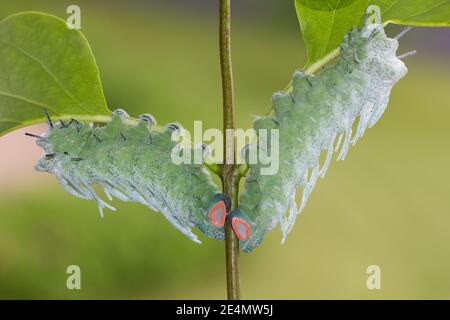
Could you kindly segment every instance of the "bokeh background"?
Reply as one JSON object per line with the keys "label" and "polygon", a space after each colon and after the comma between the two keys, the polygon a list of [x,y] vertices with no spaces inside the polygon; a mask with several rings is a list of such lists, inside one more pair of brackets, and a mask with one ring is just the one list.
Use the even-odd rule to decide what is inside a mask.
{"label": "bokeh background", "polygon": [[[450,58],[450,30],[417,28],[402,41],[401,52],[416,48],[419,54],[408,59],[409,75],[394,88],[390,105],[383,118],[350,152],[345,162],[333,162],[326,178],[319,182],[307,206],[284,245],[280,245],[280,233],[278,229],[269,234],[261,246],[250,254],[242,254],[241,279],[243,297],[251,299],[310,298],[378,299],[383,298],[450,298]],[[192,243],[172,227],[163,217],[139,205],[114,202],[119,212],[107,212],[105,218],[100,218],[95,203],[78,199],[64,192],[52,175],[34,173],[33,166],[41,153],[32,140],[25,137],[22,130],[0,137],[0,298],[89,298],[167,298],[186,299],[226,297],[224,243],[204,238],[202,246]],[[44,11],[65,18],[67,5],[75,3],[81,6],[83,32],[89,40],[98,63],[108,103],[111,109],[122,107],[135,116],[146,112],[154,114],[160,123],[177,121],[192,129],[194,120],[204,120],[204,127],[221,128],[221,96],[217,23],[217,0],[110,1],[0,1],[0,18],[24,10]],[[294,71],[306,62],[305,52],[292,1],[248,0],[233,2],[233,46],[238,126],[248,129],[253,115],[267,113],[272,93],[285,87]],[[66,290],[66,267],[73,264],[80,265],[82,274],[82,291]],[[371,264],[380,265],[382,273],[382,290],[369,291],[366,286],[366,268]],[[43,125],[26,129],[39,134],[44,130]],[[390,26],[388,32],[393,35],[399,30]]]}

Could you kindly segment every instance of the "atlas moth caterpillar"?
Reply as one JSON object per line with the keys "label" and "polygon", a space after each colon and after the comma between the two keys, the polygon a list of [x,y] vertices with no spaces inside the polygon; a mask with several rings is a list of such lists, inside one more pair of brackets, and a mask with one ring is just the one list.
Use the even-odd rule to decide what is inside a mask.
{"label": "atlas moth caterpillar", "polygon": [[230,208],[230,201],[225,195],[220,194],[208,171],[200,164],[174,164],[171,160],[171,150],[177,145],[172,136],[183,128],[175,123],[168,125],[164,128],[158,127],[152,115],[140,115],[138,125],[131,125],[126,111],[119,109],[113,113],[112,120],[105,127],[95,127],[79,122],[74,119],[67,123],[60,121],[54,124],[48,115],[48,130],[44,137],[28,134],[37,138],[37,143],[46,153],[35,166],[36,170],[54,174],[67,192],[80,198],[93,200],[97,202],[101,214],[103,217],[103,208],[116,209],[100,198],[94,190],[94,185],[100,185],[110,200],[114,197],[124,201],[138,202],[155,211],[161,212],[175,227],[195,242],[200,243],[198,238],[190,229],[195,226],[207,236],[218,239],[224,239],[223,226],[226,214]]}
{"label": "atlas moth caterpillar", "polygon": [[[398,40],[406,31],[393,38],[388,38],[384,31],[381,19],[380,10],[377,6],[370,6],[367,11],[364,23],[361,28],[355,28],[347,33],[340,47],[340,54],[335,64],[324,69],[316,76],[298,71],[294,74],[290,91],[277,93],[273,97],[273,111],[271,115],[256,119],[253,126],[257,133],[261,129],[279,129],[279,172],[275,175],[260,175],[262,164],[249,164],[249,173],[245,181],[245,188],[240,197],[238,209],[230,213],[234,230],[240,240],[240,247],[248,253],[261,242],[266,232],[272,229],[279,223],[282,231],[282,244],[294,224],[296,217],[303,209],[318,178],[324,177],[334,153],[339,150],[338,160],[343,160],[347,154],[350,144],[354,145],[363,134],[366,128],[374,126],[385,110],[392,87],[407,73],[407,69],[400,59],[416,52],[412,52],[397,57]],[[322,151],[327,152],[324,164],[320,166],[319,161]],[[304,190],[299,204],[296,200],[296,195],[299,188]],[[245,157],[249,158],[249,149],[256,147],[250,144],[243,152]],[[352,125],[359,118],[356,132],[352,138]]]}

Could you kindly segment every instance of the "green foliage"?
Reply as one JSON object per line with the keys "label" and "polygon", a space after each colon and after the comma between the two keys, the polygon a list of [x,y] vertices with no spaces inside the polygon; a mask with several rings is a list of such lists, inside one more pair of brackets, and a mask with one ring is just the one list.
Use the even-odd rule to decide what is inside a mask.
{"label": "green foliage", "polygon": [[339,46],[342,41],[344,34],[351,28],[356,25],[361,24],[366,8],[371,4],[380,6],[382,14],[382,18],[385,24],[392,23],[405,25],[426,26],[450,26],[450,1],[434,0],[411,0],[405,1],[389,0],[295,0],[295,5],[308,55],[307,67],[322,59]]}
{"label": "green foliage", "polygon": [[10,16],[0,23],[0,135],[21,127],[44,121],[43,109],[48,109],[51,116],[56,116],[62,119],[68,119],[75,117],[81,120],[102,122],[109,119],[110,112],[107,106],[103,92],[96,63],[88,42],[78,30],[69,30],[65,22],[58,18],[50,15],[32,12],[26,12]]}

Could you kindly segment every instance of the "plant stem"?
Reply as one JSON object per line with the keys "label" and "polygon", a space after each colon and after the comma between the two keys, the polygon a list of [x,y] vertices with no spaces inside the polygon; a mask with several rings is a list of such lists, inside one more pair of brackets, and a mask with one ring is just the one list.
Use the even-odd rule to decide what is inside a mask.
{"label": "plant stem", "polygon": [[[220,0],[220,57],[222,77],[223,99],[223,114],[224,144],[224,162],[221,176],[224,193],[229,196],[232,201],[232,210],[236,209],[238,204],[238,177],[235,170],[234,134],[229,136],[226,131],[235,128],[234,91],[231,54],[231,9],[230,0]],[[239,241],[232,229],[231,220],[227,217],[225,224],[225,241],[226,263],[227,289],[227,296],[229,300],[235,300],[240,299],[239,260]]]}

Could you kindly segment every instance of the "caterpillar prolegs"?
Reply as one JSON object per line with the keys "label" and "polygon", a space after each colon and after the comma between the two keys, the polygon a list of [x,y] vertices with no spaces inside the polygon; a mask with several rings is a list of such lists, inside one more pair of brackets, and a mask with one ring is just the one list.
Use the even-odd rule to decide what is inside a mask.
{"label": "caterpillar prolegs", "polygon": [[[253,126],[257,133],[261,129],[279,129],[279,172],[275,175],[260,175],[262,164],[249,164],[250,170],[245,182],[245,189],[240,198],[238,209],[231,214],[241,247],[246,252],[250,251],[261,242],[266,232],[274,228],[279,222],[284,240],[294,224],[296,217],[303,209],[318,177],[324,177],[333,155],[340,148],[338,160],[344,159],[351,144],[355,144],[367,128],[373,126],[385,111],[391,90],[395,83],[408,73],[404,63],[396,55],[398,44],[397,40],[403,33],[393,39],[386,36],[381,20],[379,7],[369,6],[363,26],[347,33],[340,48],[340,54],[335,64],[322,70],[318,76],[297,72],[293,75],[291,91],[276,93],[273,97],[273,115],[257,119]],[[297,188],[302,188],[303,192],[300,204],[296,202]],[[322,151],[327,152],[324,164],[320,166],[319,161]],[[356,133],[352,136],[352,125],[359,118]],[[248,158],[248,151],[251,146],[245,150]]]}
{"label": "caterpillar prolegs", "polygon": [[137,125],[131,124],[125,111],[118,109],[113,114],[112,121],[103,127],[95,127],[73,120],[68,123],[62,121],[55,123],[48,117],[49,129],[43,137],[37,136],[37,143],[46,153],[36,164],[36,170],[55,174],[59,182],[67,192],[80,198],[94,200],[98,203],[101,215],[103,215],[103,208],[116,209],[100,198],[94,190],[95,185],[101,186],[110,200],[114,197],[124,201],[138,202],[155,211],[159,211],[180,231],[196,242],[200,242],[191,229],[194,225],[207,236],[218,239],[224,239],[223,223],[231,205],[229,199],[220,193],[207,170],[201,165],[175,165],[171,160],[171,151],[177,143],[172,140],[172,134],[182,128],[179,124],[170,124],[163,128],[157,127],[155,119],[150,115],[141,115]]}

